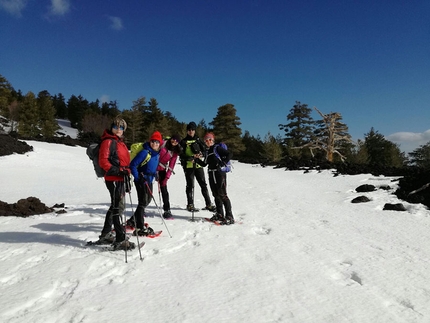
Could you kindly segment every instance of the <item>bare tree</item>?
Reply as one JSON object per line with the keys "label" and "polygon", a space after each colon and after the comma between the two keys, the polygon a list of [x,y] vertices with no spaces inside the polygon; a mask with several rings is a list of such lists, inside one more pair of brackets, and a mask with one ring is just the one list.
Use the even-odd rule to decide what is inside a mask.
{"label": "bare tree", "polygon": [[348,133],[348,128],[345,124],[341,122],[342,118],[341,114],[337,112],[332,112],[328,114],[324,114],[315,107],[313,108],[320,114],[323,119],[321,121],[322,127],[319,131],[319,134],[310,142],[298,148],[309,148],[311,152],[312,156],[314,156],[313,151],[315,149],[323,150],[326,154],[326,158],[329,162],[333,162],[334,156],[336,153],[343,161],[347,158],[339,151],[341,148],[341,144],[349,143],[353,143],[351,137]]}

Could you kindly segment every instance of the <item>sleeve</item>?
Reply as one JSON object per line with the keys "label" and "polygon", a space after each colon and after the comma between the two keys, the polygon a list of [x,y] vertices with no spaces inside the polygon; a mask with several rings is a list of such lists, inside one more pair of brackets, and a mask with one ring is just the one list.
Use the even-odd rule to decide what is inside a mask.
{"label": "sleeve", "polygon": [[170,160],[169,161],[168,168],[166,172],[166,179],[169,179],[173,171],[176,164],[177,158],[178,158],[178,154],[174,152]]}
{"label": "sleeve", "polygon": [[148,154],[148,151],[146,150],[141,150],[143,151],[139,152],[131,162],[130,165],[130,169],[131,173],[133,176],[135,181],[138,180],[139,176],[139,172],[138,170],[139,166],[146,158]]}
{"label": "sleeve", "polygon": [[111,145],[115,145],[114,140],[103,140],[100,145],[99,154],[99,164],[102,169],[109,175],[117,175],[119,172],[119,167],[115,165],[112,164],[110,159],[111,155],[110,150],[111,152]]}

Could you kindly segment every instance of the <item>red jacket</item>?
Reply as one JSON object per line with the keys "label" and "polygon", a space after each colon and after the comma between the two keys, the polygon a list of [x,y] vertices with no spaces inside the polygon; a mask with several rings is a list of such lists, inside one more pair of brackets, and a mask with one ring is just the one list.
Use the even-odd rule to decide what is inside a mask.
{"label": "red jacket", "polygon": [[[121,171],[126,169],[129,170],[130,158],[129,150],[125,144],[122,139],[117,136],[112,134],[109,130],[105,130],[102,136],[102,142],[100,146],[99,155],[99,163],[100,167],[104,169],[106,173],[104,177],[106,181],[124,181],[124,175],[118,173]],[[110,151],[110,146],[113,140],[117,141],[116,142],[116,150],[111,156]]]}

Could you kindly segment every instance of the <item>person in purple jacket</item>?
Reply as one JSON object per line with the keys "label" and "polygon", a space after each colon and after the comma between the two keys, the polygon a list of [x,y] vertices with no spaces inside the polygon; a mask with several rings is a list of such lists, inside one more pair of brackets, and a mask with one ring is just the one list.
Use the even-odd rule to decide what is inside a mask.
{"label": "person in purple jacket", "polygon": [[167,187],[167,182],[173,172],[174,175],[174,169],[178,156],[181,154],[182,148],[179,144],[181,137],[176,134],[168,138],[167,138],[159,152],[159,162],[157,170],[158,172],[158,180],[163,202],[163,211],[164,209],[163,217],[167,219],[172,218],[172,214],[170,209],[169,194]]}

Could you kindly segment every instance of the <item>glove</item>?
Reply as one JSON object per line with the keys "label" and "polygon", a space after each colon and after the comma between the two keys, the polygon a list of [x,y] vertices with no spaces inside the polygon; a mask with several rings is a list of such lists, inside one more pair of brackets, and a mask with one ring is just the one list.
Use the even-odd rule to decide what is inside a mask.
{"label": "glove", "polygon": [[129,176],[130,174],[130,170],[125,168],[121,169],[120,168],[119,175]]}

